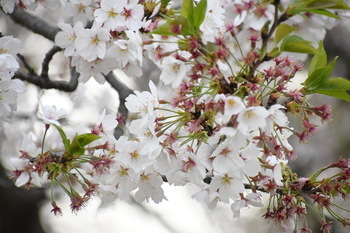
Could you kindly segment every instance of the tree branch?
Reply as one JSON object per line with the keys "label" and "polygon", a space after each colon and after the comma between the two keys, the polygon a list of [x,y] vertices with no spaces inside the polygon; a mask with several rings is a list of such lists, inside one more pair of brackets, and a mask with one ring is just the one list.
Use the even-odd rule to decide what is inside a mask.
{"label": "tree branch", "polygon": [[124,84],[117,79],[113,72],[108,73],[110,74],[105,75],[105,78],[108,83],[118,92],[119,96],[120,105],[119,108],[119,113],[126,117],[128,115],[128,111],[125,105],[125,100],[129,95],[133,93],[133,91]]}
{"label": "tree branch", "polygon": [[48,72],[49,68],[49,64],[53,57],[56,53],[62,50],[61,48],[57,46],[53,46],[46,54],[44,59],[42,63],[42,70],[40,76],[41,77],[45,79],[49,80]]}
{"label": "tree branch", "polygon": [[[118,110],[121,115],[122,115],[124,123],[128,115],[128,110],[125,105],[125,100],[129,95],[133,93],[133,91],[124,84],[117,79],[113,72],[111,72],[104,76],[106,80],[112,87],[114,89],[118,92],[119,98],[119,106]],[[124,132],[121,126],[119,124],[114,133],[114,137],[118,138],[125,133]]]}
{"label": "tree branch", "polygon": [[24,74],[20,72],[16,72],[13,78],[23,80],[21,81],[26,81],[35,85],[43,89],[52,89],[52,88],[63,91],[68,92],[73,92],[77,87],[79,74],[73,66],[71,69],[71,78],[69,82],[63,81],[55,81],[48,79],[43,78],[42,76],[34,75],[31,74],[29,75]]}
{"label": "tree branch", "polygon": [[8,14],[15,23],[19,24],[24,27],[25,27],[31,31],[44,37],[48,39],[49,40],[54,41],[56,34],[61,30],[57,27],[54,27],[50,25],[46,22],[38,17],[37,17],[15,7],[14,11],[10,14]]}

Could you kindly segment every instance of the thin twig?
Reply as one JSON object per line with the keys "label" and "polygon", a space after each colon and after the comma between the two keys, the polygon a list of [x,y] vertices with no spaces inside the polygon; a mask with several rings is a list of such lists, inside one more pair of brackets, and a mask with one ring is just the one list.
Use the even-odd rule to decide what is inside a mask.
{"label": "thin twig", "polygon": [[[268,34],[263,39],[261,49],[264,50],[267,46],[267,44],[271,37],[275,31],[275,30],[279,24],[287,19],[289,17],[285,14],[282,14],[279,18],[278,15],[279,1],[276,1],[275,5],[274,22]],[[255,62],[254,63],[252,67],[250,69],[249,74],[247,79],[250,80],[252,80],[254,76],[254,74],[257,68],[265,61],[267,61],[271,59],[271,58],[265,55],[262,58]]]}
{"label": "thin twig", "polygon": [[30,75],[37,75],[35,71],[29,64],[24,56],[20,54],[17,54],[17,56],[22,62],[24,66]]}

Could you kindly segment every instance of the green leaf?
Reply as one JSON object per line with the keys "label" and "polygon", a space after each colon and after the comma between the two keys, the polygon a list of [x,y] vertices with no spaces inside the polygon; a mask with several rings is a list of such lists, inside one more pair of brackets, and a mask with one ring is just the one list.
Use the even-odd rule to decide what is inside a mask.
{"label": "green leaf", "polygon": [[330,96],[350,102],[350,95],[344,90],[341,91],[337,90],[317,90],[313,92],[317,93]]}
{"label": "green leaf", "polygon": [[308,73],[309,77],[313,71],[319,68],[321,68],[327,65],[327,55],[323,45],[323,43],[321,40],[319,43],[318,49],[318,53],[316,53],[313,57],[310,62]]}
{"label": "green leaf", "polygon": [[184,18],[188,19],[189,23],[193,25],[194,21],[194,4],[193,0],[183,0],[183,3],[181,9],[181,14]]}
{"label": "green leaf", "polygon": [[321,86],[316,89],[318,90],[350,90],[350,80],[340,77],[334,77],[330,79],[327,79]]}
{"label": "green leaf", "polygon": [[341,0],[299,0],[290,6],[287,12],[288,14],[293,15],[297,14],[301,12],[308,12],[312,13],[321,14],[331,17],[338,17],[333,13],[326,10],[329,9],[342,9],[346,10],[350,9],[348,5]]}
{"label": "green leaf", "polygon": [[344,9],[349,9],[349,6],[341,0],[314,0],[309,2],[304,6],[308,9]]}
{"label": "green leaf", "polygon": [[176,35],[172,32],[171,31],[171,26],[168,21],[164,24],[159,26],[151,32],[153,34],[172,36]]}
{"label": "green leaf", "polygon": [[162,8],[166,8],[168,5],[170,1],[171,0],[161,0],[161,8],[164,7]]}
{"label": "green leaf", "polygon": [[70,148],[70,141],[67,137],[65,133],[61,127],[57,125],[54,124],[54,125],[58,131],[62,139],[62,141],[64,145],[66,151],[68,151]]}
{"label": "green leaf", "polygon": [[274,41],[275,41],[275,44],[278,44],[282,39],[296,29],[292,26],[287,24],[280,24],[276,29]]}
{"label": "green leaf", "polygon": [[197,31],[204,20],[207,7],[207,0],[201,0],[197,5],[195,8],[194,13],[194,22],[193,24],[196,30],[197,28]]}
{"label": "green leaf", "polygon": [[317,50],[312,46],[310,41],[307,41],[300,37],[295,35],[289,35],[285,37],[282,42],[280,48],[281,51],[294,52],[298,53],[315,54],[317,53]]}
{"label": "green leaf", "polygon": [[193,35],[195,31],[192,23],[191,25],[188,20],[182,16],[180,16],[176,18],[175,19],[173,22],[174,25],[181,25],[181,31],[182,35]]}
{"label": "green leaf", "polygon": [[309,76],[305,81],[304,83],[303,83],[308,91],[313,91],[319,88],[330,76],[333,71],[335,63],[337,59],[336,57],[333,61],[326,66],[315,70]]}
{"label": "green leaf", "polygon": [[328,10],[324,9],[308,9],[307,12],[316,14],[323,15],[327,16],[331,18],[340,19],[340,17],[332,12]]}
{"label": "green leaf", "polygon": [[280,49],[278,47],[274,47],[268,54],[268,56],[273,58],[278,57],[281,53]]}
{"label": "green leaf", "polygon": [[74,139],[72,141],[70,149],[68,152],[71,155],[80,155],[84,154],[85,151],[84,146],[85,146],[94,141],[100,138],[100,136],[93,134],[89,133],[85,133],[87,134],[76,135]]}

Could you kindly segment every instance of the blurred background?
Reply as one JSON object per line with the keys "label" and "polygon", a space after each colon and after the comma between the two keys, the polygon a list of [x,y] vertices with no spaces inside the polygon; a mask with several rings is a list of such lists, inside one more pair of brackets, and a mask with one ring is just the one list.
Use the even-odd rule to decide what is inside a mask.
{"label": "blurred background", "polygon": [[[231,211],[228,205],[221,205],[214,210],[209,210],[191,197],[196,191],[195,187],[182,188],[165,185],[164,189],[168,200],[159,204],[149,203],[132,205],[117,201],[113,206],[101,206],[101,201],[97,197],[89,203],[78,215],[72,214],[69,209],[69,202],[64,195],[58,201],[64,212],[63,217],[56,217],[50,213],[51,208],[46,189],[23,190],[15,187],[8,177],[7,169],[11,167],[7,158],[17,155],[21,144],[20,138],[30,129],[43,130],[43,123],[35,123],[39,97],[46,104],[54,104],[59,107],[64,107],[69,111],[68,123],[74,125],[84,124],[91,125],[96,122],[103,109],[116,112],[118,107],[118,94],[107,84],[99,85],[92,79],[85,85],[80,85],[77,91],[73,93],[65,93],[54,90],[41,90],[29,83],[27,92],[20,97],[18,103],[18,111],[12,124],[5,123],[0,126],[0,157],[2,165],[0,169],[0,233],[73,233],[77,232],[92,233],[189,233],[244,233],[257,232],[280,232],[273,226],[268,224],[262,219],[263,210],[251,208],[243,212],[241,218],[237,220],[233,219]],[[300,145],[297,138],[291,138],[292,144],[296,150],[299,159],[291,164],[295,172],[306,177],[315,171],[337,160],[340,156],[348,158],[350,150],[350,103],[319,95],[314,95],[310,101],[316,105],[330,102],[334,108],[333,121],[322,126],[317,134],[312,137],[307,145]],[[40,65],[46,51],[51,48],[52,43],[41,37],[13,23],[7,16],[0,12],[0,27],[4,35],[13,35],[23,41],[23,53],[28,59],[29,63],[40,69]],[[342,23],[328,32],[325,42],[329,62],[334,56],[339,56],[334,75],[349,78],[350,74],[350,24]],[[55,57],[55,66],[50,67],[50,74],[58,79],[65,79],[67,75],[67,68],[70,64],[59,52]],[[125,82],[133,89],[140,90],[147,89],[148,78],[131,79],[123,76]],[[157,78],[157,70],[149,67],[143,76]],[[53,15],[39,10],[37,13],[47,20],[56,21]],[[334,232],[344,233],[350,231],[334,223]],[[313,228],[313,232],[320,232],[317,220]],[[350,207],[349,203],[343,203],[339,200],[340,205]]]}

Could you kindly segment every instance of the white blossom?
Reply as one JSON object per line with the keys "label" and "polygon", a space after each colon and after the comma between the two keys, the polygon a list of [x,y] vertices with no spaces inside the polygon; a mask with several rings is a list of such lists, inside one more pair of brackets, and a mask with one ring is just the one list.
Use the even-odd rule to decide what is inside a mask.
{"label": "white blossom", "polygon": [[264,107],[258,106],[253,106],[242,110],[239,114],[237,120],[239,122],[238,129],[242,133],[247,135],[248,134],[252,131],[258,130],[259,128],[262,129],[266,126],[266,119],[269,115],[268,111]]}
{"label": "white blossom", "polygon": [[45,124],[52,124],[60,126],[60,122],[59,124],[58,120],[66,116],[67,114],[67,113],[66,109],[61,108],[57,110],[56,106],[54,105],[42,105],[41,103],[38,113],[38,117],[42,119],[43,120]]}
{"label": "white blossom", "polygon": [[90,29],[79,28],[76,32],[75,46],[78,54],[79,55],[89,62],[96,60],[97,58],[102,59],[105,57],[107,49],[106,48],[106,43],[110,40],[110,36],[107,30],[103,28],[101,28],[98,24],[94,24],[92,28]]}

